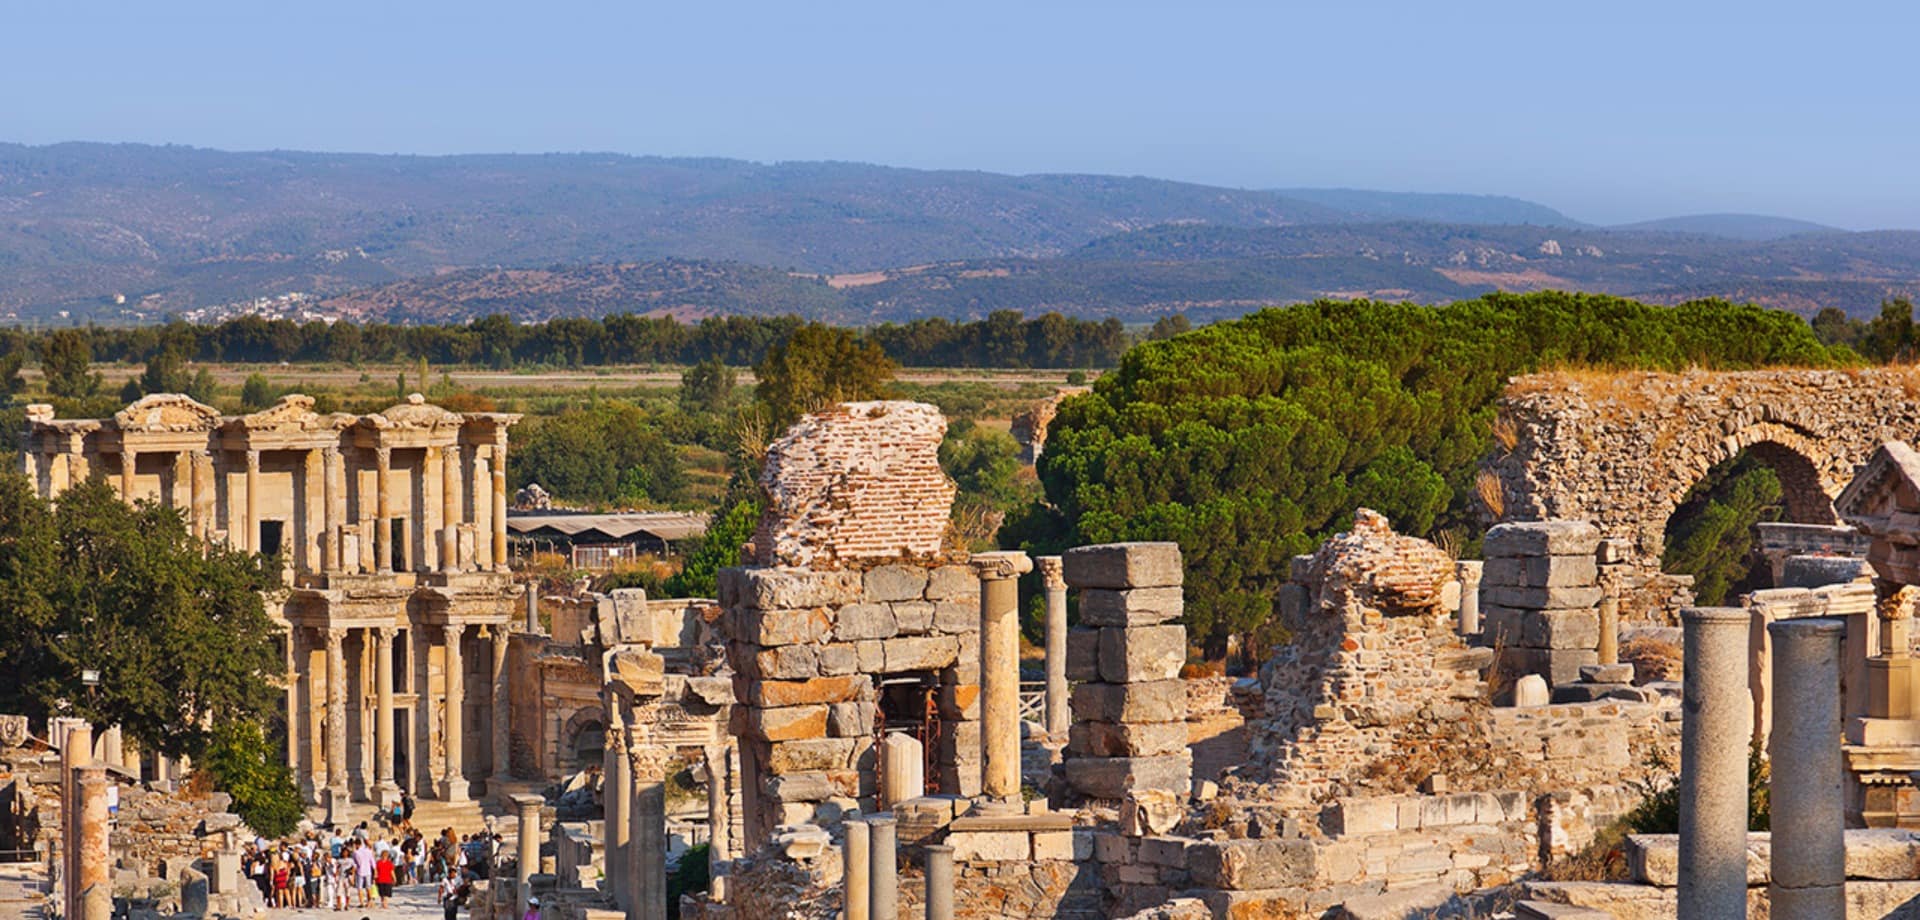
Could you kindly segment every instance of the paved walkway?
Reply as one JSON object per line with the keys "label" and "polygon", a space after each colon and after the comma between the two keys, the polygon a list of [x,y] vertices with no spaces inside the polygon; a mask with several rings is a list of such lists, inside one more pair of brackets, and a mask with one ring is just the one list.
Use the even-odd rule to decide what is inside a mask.
{"label": "paved walkway", "polygon": [[[309,909],[270,909],[266,915],[275,920],[322,920],[327,917],[342,920],[411,920],[415,918],[442,917],[442,910],[435,897],[436,886],[429,884],[398,887],[386,910],[379,909],[375,900],[375,906],[369,909],[351,908],[345,911]],[[466,917],[464,909],[459,915]]]}

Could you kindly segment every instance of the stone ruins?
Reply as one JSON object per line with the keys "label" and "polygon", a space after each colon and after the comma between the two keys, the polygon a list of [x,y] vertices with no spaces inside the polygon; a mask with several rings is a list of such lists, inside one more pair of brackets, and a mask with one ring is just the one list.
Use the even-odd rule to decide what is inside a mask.
{"label": "stone ruins", "polygon": [[[1920,423],[1904,371],[1522,377],[1511,384],[1489,458],[1494,519],[1472,560],[1395,530],[1373,510],[1294,564],[1272,601],[1290,636],[1243,678],[1194,676],[1182,617],[1186,571],[1173,543],[1073,546],[1056,555],[964,551],[948,526],[955,489],[937,464],[946,422],[933,407],[905,402],[848,403],[805,417],[767,450],[764,519],[711,600],[658,600],[637,591],[509,584],[481,539],[505,514],[476,486],[501,472],[509,417],[445,413],[416,401],[368,418],[317,417],[296,397],[260,417],[222,419],[166,396],[97,423],[31,415],[29,467],[49,493],[121,455],[124,493],[183,502],[207,537],[292,546],[287,623],[301,632],[290,704],[302,717],[292,762],[336,812],[402,781],[450,800],[482,790],[511,855],[469,907],[480,920],[516,919],[536,894],[547,920],[693,920],[964,918],[1593,918],[1910,916],[1920,897],[1920,647],[1911,628],[1920,570]],[[153,884],[179,877],[223,914],[231,817],[185,830],[179,795],[108,767],[158,844],[100,835],[97,805],[105,747],[85,724],[50,726],[44,739],[0,720],[0,790],[34,805],[0,833],[45,855],[71,915],[96,916],[112,865]],[[1694,605],[1690,580],[1657,569],[1667,517],[1705,469],[1746,449],[1782,472],[1790,520],[1759,528],[1771,584],[1720,608]],[[1749,833],[1749,771],[1763,761],[1772,831]],[[1664,809],[1674,833],[1628,833],[1626,823]]]}

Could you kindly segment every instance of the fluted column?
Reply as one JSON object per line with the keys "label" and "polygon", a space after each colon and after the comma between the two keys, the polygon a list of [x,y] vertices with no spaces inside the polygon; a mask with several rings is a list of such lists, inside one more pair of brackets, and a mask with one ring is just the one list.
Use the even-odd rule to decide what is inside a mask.
{"label": "fluted column", "polygon": [[616,903],[625,909],[633,903],[634,880],[626,870],[630,864],[629,845],[632,826],[633,785],[630,759],[626,752],[628,740],[623,713],[618,699],[603,691],[607,715],[603,761],[602,797],[605,832],[604,863],[608,868],[611,891]]}
{"label": "fluted column", "polygon": [[475,541],[476,568],[483,571],[493,567],[494,557],[490,531],[483,532],[479,528],[483,518],[490,524],[492,516],[492,505],[489,492],[491,480],[488,461],[480,445],[471,448],[472,475],[470,484],[473,522],[476,526]]}
{"label": "fluted column", "polygon": [[260,451],[251,449],[246,452],[245,495],[244,499],[245,515],[245,532],[243,545],[249,552],[260,552],[258,505],[260,457]]}
{"label": "fluted column", "polygon": [[494,444],[494,461],[492,469],[492,505],[493,513],[492,528],[493,562],[496,571],[504,572],[508,570],[507,533],[506,457],[507,451],[505,436],[503,431]]}
{"label": "fluted column", "polygon": [[346,629],[326,629],[325,633],[327,666],[326,774],[329,799],[346,797],[348,785],[346,757],[346,744],[347,678],[343,646]]}
{"label": "fluted column", "polygon": [[303,536],[302,551],[304,572],[324,572],[326,553],[324,547],[326,539],[323,521],[325,513],[325,468],[322,452],[318,449],[310,449],[304,454],[301,479],[298,490],[301,512],[300,516]]}
{"label": "fluted column", "polygon": [[391,516],[388,482],[391,460],[391,449],[382,445],[376,449],[376,513],[374,541],[376,570],[381,574],[393,572],[392,562],[393,558]]}
{"label": "fluted column", "polygon": [[458,526],[461,522],[462,513],[461,482],[461,460],[458,445],[448,445],[441,448],[442,494],[442,511],[441,532],[439,536],[441,551],[441,570],[446,571],[458,571],[461,566],[458,543]]}
{"label": "fluted column", "polygon": [[1066,675],[1066,635],[1068,631],[1066,593],[1061,556],[1043,556],[1034,560],[1042,577],[1046,604],[1045,639],[1045,724],[1048,738],[1057,742],[1066,738],[1071,721],[1068,699],[1068,683]]}
{"label": "fluted column", "polygon": [[205,451],[195,451],[190,454],[189,511],[188,517],[193,535],[202,540],[208,538],[209,525],[212,515],[213,500],[212,467],[210,454]]}
{"label": "fluted column", "polygon": [[[1018,576],[1032,570],[1032,560],[1023,552],[995,552],[974,555],[971,561],[980,580],[981,615],[982,791],[995,811],[1013,810],[1021,804],[1018,632]],[[878,918],[882,907],[876,903],[874,909]]]}
{"label": "fluted column", "polygon": [[393,674],[394,654],[393,643],[397,630],[393,627],[380,627],[373,630],[376,652],[376,693],[377,699],[375,719],[376,796],[378,802],[384,805],[397,799],[399,790],[394,778],[394,723]]}
{"label": "fluted column", "polygon": [[507,794],[506,785],[510,778],[509,748],[510,698],[506,665],[510,636],[505,624],[491,626],[491,690],[490,747],[492,766],[488,787],[489,794],[498,799]]}
{"label": "fluted column", "polygon": [[337,447],[325,447],[322,451],[325,470],[323,487],[325,507],[323,512],[326,549],[324,556],[330,571],[345,572],[352,566],[352,562],[344,558],[339,530],[346,518],[346,485],[343,456]]}
{"label": "fluted column", "polygon": [[463,720],[464,696],[464,672],[461,654],[461,639],[464,627],[455,623],[444,626],[445,644],[445,769],[442,783],[441,798],[448,801],[465,801],[467,797],[467,786],[464,774],[463,758],[464,734]]}

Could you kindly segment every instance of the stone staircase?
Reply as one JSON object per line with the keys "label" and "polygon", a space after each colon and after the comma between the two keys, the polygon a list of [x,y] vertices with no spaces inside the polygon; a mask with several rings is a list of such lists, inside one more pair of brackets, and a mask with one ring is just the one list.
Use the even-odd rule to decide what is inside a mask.
{"label": "stone staircase", "polygon": [[0,917],[15,918],[41,918],[49,915],[46,904],[50,887],[43,864],[37,863],[17,863],[13,864],[0,864]]}
{"label": "stone staircase", "polygon": [[[488,801],[478,800],[454,803],[437,800],[418,799],[411,823],[430,839],[448,827],[461,837],[487,829],[490,817],[495,829],[504,835],[512,836],[515,823],[507,809]],[[345,826],[349,830],[364,821],[379,833],[385,828],[384,817],[386,810],[369,803],[355,803],[347,815]]]}

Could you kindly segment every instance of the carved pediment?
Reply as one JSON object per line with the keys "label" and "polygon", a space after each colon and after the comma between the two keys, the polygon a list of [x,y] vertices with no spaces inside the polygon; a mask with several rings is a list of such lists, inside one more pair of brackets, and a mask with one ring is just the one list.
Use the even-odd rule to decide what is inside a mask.
{"label": "carved pediment", "polygon": [[1920,511],[1920,453],[1902,442],[1885,442],[1869,459],[1835,501],[1835,511],[1842,520],[1876,536],[1884,535],[1896,513],[1908,516]]}
{"label": "carved pediment", "polygon": [[302,394],[289,394],[282,397],[272,406],[237,419],[240,428],[254,432],[275,432],[292,433],[322,430],[336,430],[353,423],[354,417],[343,413],[321,414],[313,410],[314,399]]}
{"label": "carved pediment", "polygon": [[415,393],[408,396],[406,402],[391,407],[378,414],[367,417],[367,422],[377,428],[434,429],[460,426],[465,419],[461,415],[428,403],[421,394]]}
{"label": "carved pediment", "polygon": [[113,420],[122,431],[173,432],[211,431],[221,423],[221,417],[218,411],[183,394],[163,394],[145,396],[116,413]]}

